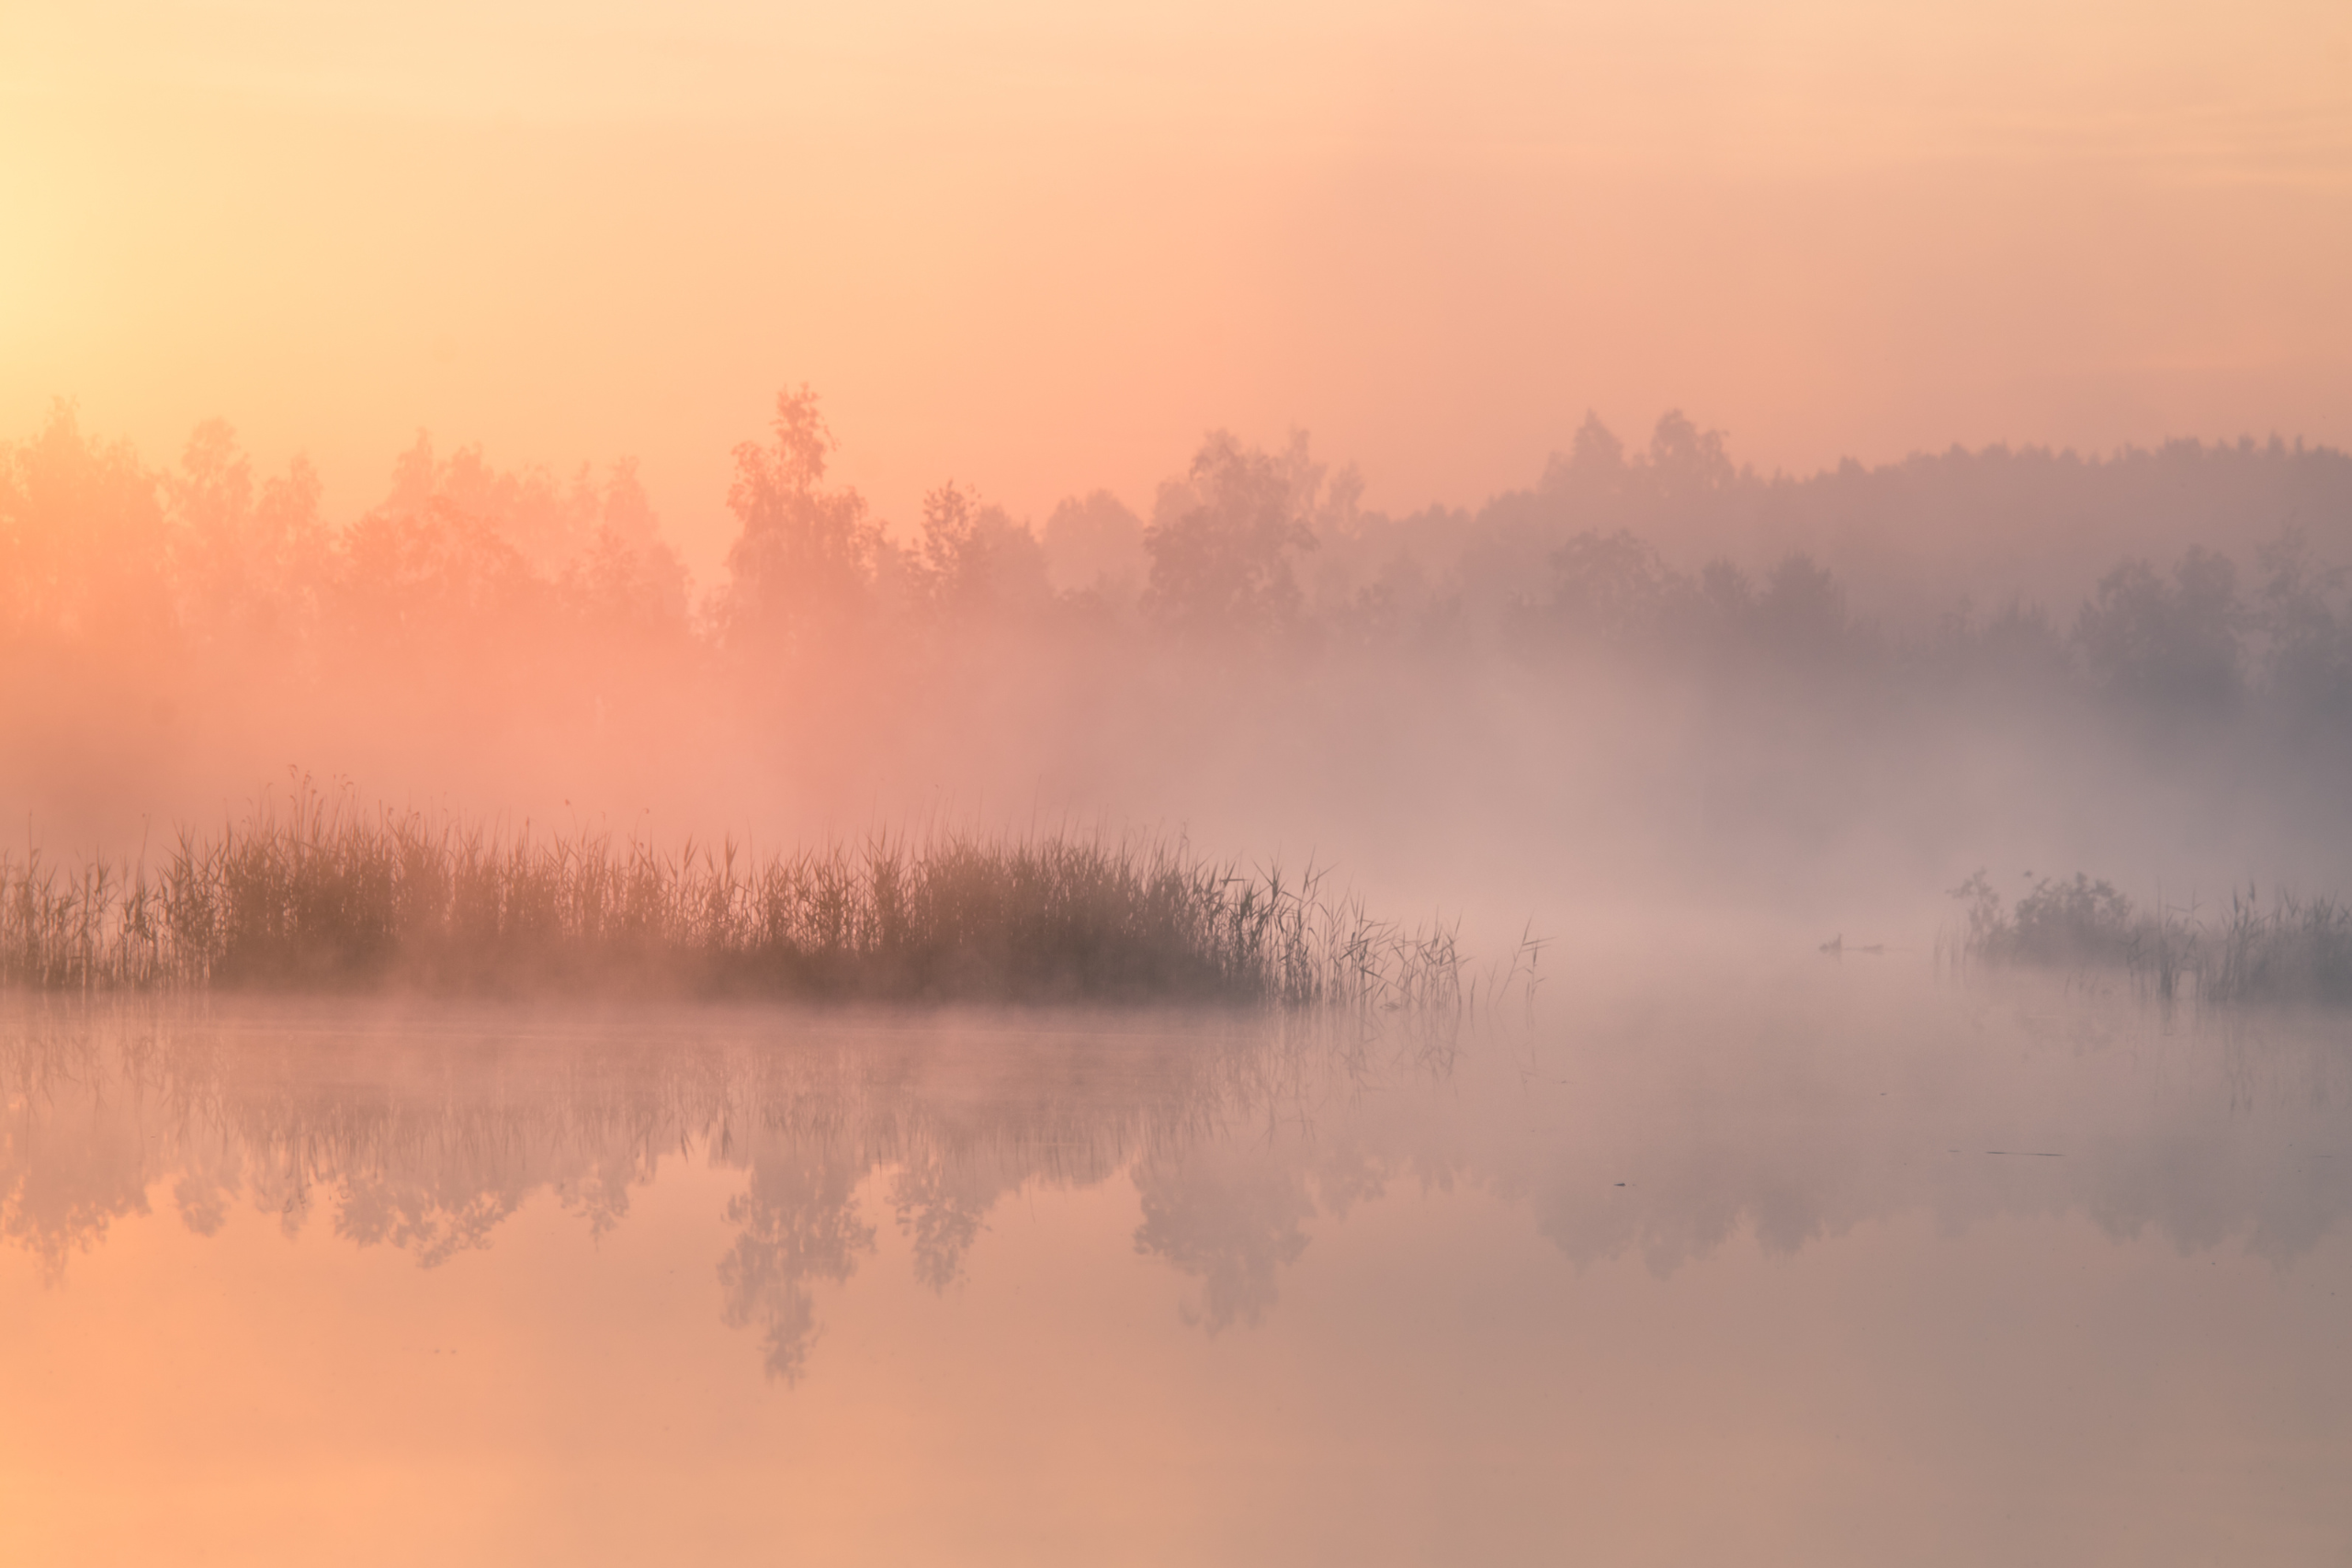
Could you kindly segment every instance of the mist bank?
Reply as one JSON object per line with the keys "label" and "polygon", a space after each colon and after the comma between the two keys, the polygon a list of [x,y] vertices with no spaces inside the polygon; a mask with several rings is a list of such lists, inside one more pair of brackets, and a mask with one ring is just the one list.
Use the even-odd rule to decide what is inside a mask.
{"label": "mist bank", "polygon": [[1993,448],[1792,478],[1738,468],[1723,436],[1668,414],[1637,451],[1589,420],[1533,485],[1466,511],[1367,512],[1352,471],[1214,434],[1142,509],[1096,491],[1031,522],[943,484],[912,526],[892,527],[827,475],[833,437],[806,390],[781,396],[768,435],[738,446],[729,504],[740,530],[717,583],[692,585],[626,466],[560,479],[418,444],[400,458],[385,499],[351,520],[329,520],[307,468],[257,477],[224,426],[206,425],[164,469],[58,415],[0,457],[0,796],[36,848],[120,853],[177,824],[234,818],[291,766],[407,807],[612,833],[813,840],[939,818],[994,829],[1073,824],[1177,830],[1227,852],[1339,859],[1383,907],[1491,912],[1496,927],[1699,905],[1902,921],[1977,867],[2101,868],[2172,884],[2352,886],[2352,814],[2336,782],[2352,755],[2352,459],[2301,445],[2179,443],[2098,458]]}

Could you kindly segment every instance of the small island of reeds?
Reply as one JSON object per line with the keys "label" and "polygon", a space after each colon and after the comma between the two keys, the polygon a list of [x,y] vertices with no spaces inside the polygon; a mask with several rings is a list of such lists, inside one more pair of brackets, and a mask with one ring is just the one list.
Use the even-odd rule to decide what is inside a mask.
{"label": "small island of reeds", "polygon": [[1963,963],[2124,972],[2164,1000],[2189,994],[2211,1002],[2352,1006],[2352,906],[2330,897],[2302,898],[2281,893],[2264,900],[2253,886],[2233,894],[2226,907],[2201,908],[2199,903],[2141,905],[2107,882],[2078,873],[2071,879],[2041,878],[2010,905],[1980,872],[1951,892],[1965,908],[1965,926],[1946,947]]}
{"label": "small island of reeds", "polygon": [[309,792],[261,805],[211,834],[183,833],[159,862],[0,856],[0,985],[43,990],[234,989],[517,995],[635,993],[827,1000],[1255,1004],[1403,1008],[1461,1003],[1464,968],[1450,927],[1407,930],[1371,917],[1358,898],[1328,895],[1326,875],[1247,871],[1197,853],[1182,838],[877,832],[857,841],[761,855],[727,842],[657,847],[603,834],[501,833],[458,818],[358,807]]}

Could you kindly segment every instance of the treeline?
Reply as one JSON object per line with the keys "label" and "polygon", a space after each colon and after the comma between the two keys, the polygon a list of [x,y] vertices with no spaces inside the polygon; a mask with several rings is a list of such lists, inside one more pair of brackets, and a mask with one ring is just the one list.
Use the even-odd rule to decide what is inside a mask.
{"label": "treeline", "polygon": [[31,438],[0,447],[0,652],[21,676],[229,669],[240,678],[333,686],[364,669],[454,671],[478,694],[564,690],[598,703],[634,676],[662,685],[688,667],[729,668],[761,682],[968,660],[989,649],[1117,641],[1309,660],[1376,650],[1686,671],[1775,671],[2046,693],[2065,687],[2137,705],[2211,712],[2257,702],[2337,726],[2352,714],[2352,460],[2325,447],[2181,443],[2100,460],[1992,448],[1791,479],[1735,467],[1721,436],[1669,413],[1636,452],[1590,419],[1532,489],[1398,518],[1363,509],[1358,477],[1315,462],[1303,436],[1269,452],[1213,434],[1141,516],[1104,491],[1063,502],[1036,528],[952,483],[927,496],[918,528],[895,537],[854,490],[829,482],[832,439],[811,392],[783,394],[768,439],[741,445],[728,502],[740,528],[718,582],[695,593],[629,464],[571,477],[495,471],[471,448],[443,457],[423,439],[399,458],[385,499],[347,523],[328,522],[307,465],[261,479],[219,423],[199,427],[175,467],[156,471],[126,446],[92,439],[63,407]]}
{"label": "treeline", "polygon": [[2244,709],[2256,701],[2291,716],[2340,725],[2352,716],[2352,615],[2346,613],[2344,570],[2320,563],[2304,537],[2292,532],[2257,547],[2251,581],[2229,556],[2195,545],[2164,569],[2143,558],[2119,562],[2065,620],[2018,597],[1986,614],[1962,604],[1924,626],[1883,623],[1855,612],[1842,583],[1808,555],[1790,555],[1756,578],[1721,558],[1688,573],[1667,566],[1656,548],[1628,533],[1577,536],[1554,554],[1548,590],[1510,605],[1505,623],[1513,646],[1529,656],[1630,661],[1657,668],[1902,680],[1905,685],[1973,695],[2081,694],[2140,713],[2208,716]]}
{"label": "treeline", "polygon": [[471,448],[440,458],[424,437],[398,458],[385,500],[340,527],[322,517],[317,474],[300,457],[282,475],[258,479],[224,423],[199,426],[174,468],[153,471],[126,445],[90,438],[62,405],[33,438],[0,447],[0,638],[13,654],[72,652],[116,663],[207,653],[304,664],[360,646],[377,649],[568,626],[640,639],[686,639],[695,626],[684,570],[664,541],[631,464],[560,482],[546,472],[499,473]]}

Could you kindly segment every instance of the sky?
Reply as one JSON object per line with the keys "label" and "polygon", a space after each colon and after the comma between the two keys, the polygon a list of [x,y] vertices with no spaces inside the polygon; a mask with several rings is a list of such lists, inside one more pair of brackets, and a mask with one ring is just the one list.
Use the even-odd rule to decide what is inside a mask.
{"label": "sky", "polygon": [[638,458],[658,510],[707,584],[731,529],[723,503],[733,443],[759,435],[780,387],[814,385],[842,442],[835,470],[903,528],[927,489],[951,478],[1040,521],[1059,497],[1106,485],[1140,506],[1212,426],[1266,443],[1304,427],[1325,457],[1361,464],[1374,506],[1465,503],[1532,479],[1589,408],[1626,434],[1680,406],[1766,471],[1995,442],[2091,447],[2252,433],[2352,445],[2352,8],[2342,5],[1668,0],[1645,4],[866,4],[491,0],[0,0],[0,438],[27,434],[62,395],[91,427],[165,458],[200,419],[226,417],[266,468],[308,454],[339,517],[368,506],[419,430],[510,467]]}

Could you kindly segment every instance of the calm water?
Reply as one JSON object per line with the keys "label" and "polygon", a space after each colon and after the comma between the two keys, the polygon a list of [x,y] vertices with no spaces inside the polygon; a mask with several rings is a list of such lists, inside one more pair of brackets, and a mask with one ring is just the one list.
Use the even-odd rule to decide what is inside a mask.
{"label": "calm water", "polygon": [[2132,1563],[2352,1562],[2352,1043],[2340,1024],[2198,1021],[2057,987],[1954,987],[1894,957],[1555,988],[1528,1021],[1455,1030],[1320,1031],[1218,1018],[250,1006],[170,1009],[9,1002],[0,1021],[0,1561],[44,1562],[1066,1562]]}

